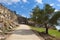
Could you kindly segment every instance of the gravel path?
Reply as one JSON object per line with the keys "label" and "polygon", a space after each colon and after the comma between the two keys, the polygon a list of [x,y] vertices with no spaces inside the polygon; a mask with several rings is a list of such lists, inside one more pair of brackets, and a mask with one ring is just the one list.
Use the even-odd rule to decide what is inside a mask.
{"label": "gravel path", "polygon": [[26,25],[22,24],[13,32],[14,33],[10,35],[6,40],[41,40],[31,29],[30,31],[30,27]]}

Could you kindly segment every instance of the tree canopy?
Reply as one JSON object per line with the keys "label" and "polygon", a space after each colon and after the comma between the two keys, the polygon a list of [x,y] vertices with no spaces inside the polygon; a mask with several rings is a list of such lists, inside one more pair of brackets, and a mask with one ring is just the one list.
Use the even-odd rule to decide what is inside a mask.
{"label": "tree canopy", "polygon": [[[40,6],[36,6],[32,11],[31,19],[36,23],[34,24],[41,24],[45,25],[46,30],[46,34],[48,34],[48,28],[47,24],[53,24],[51,25],[57,24],[58,17],[59,19],[60,17],[60,11],[54,12],[55,10],[55,8],[54,8],[48,4],[45,4],[44,8],[42,9],[38,7]],[[54,14],[53,16],[51,15]],[[51,17],[51,18],[50,19],[50,17]]]}
{"label": "tree canopy", "polygon": [[49,20],[49,15],[50,15],[54,12],[55,8],[54,8],[48,4],[45,4],[44,8],[42,9],[38,7],[40,6],[36,6],[32,11],[32,13],[31,17],[33,21],[39,23],[43,23]]}

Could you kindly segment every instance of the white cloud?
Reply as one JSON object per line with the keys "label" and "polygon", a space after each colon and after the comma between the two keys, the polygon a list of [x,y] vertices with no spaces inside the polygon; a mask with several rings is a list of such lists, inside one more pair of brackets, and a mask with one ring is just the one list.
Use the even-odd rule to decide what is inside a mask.
{"label": "white cloud", "polygon": [[42,0],[36,0],[36,2],[42,4],[43,3]]}
{"label": "white cloud", "polygon": [[33,15],[33,13],[30,13],[30,15]]}
{"label": "white cloud", "polygon": [[57,1],[60,2],[60,0]]}
{"label": "white cloud", "polygon": [[51,4],[50,5],[50,6],[54,6],[54,3],[53,3]]}
{"label": "white cloud", "polygon": [[56,9],[55,12],[60,11]]}
{"label": "white cloud", "polygon": [[21,0],[25,3],[28,1],[26,0]]}
{"label": "white cloud", "polygon": [[0,0],[0,3],[5,3],[10,5],[10,4],[19,2],[21,0]]}
{"label": "white cloud", "polygon": [[22,14],[21,16],[26,17],[26,16]]}
{"label": "white cloud", "polygon": [[19,2],[21,0],[12,0],[12,2]]}

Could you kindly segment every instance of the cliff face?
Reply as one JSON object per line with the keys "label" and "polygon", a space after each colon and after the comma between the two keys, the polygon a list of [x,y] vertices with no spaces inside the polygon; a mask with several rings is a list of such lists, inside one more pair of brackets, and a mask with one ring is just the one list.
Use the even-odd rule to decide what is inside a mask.
{"label": "cliff face", "polygon": [[12,10],[8,9],[1,4],[0,5],[0,30],[4,31],[5,30],[9,30],[16,26],[15,22],[16,23],[17,22],[17,18],[16,13],[15,11],[10,11]]}

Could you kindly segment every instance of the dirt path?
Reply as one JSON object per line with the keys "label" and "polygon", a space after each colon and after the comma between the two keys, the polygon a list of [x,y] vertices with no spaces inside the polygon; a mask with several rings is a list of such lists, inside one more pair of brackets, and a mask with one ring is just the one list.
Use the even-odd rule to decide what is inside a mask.
{"label": "dirt path", "polygon": [[22,24],[13,32],[13,34],[9,36],[6,40],[42,40],[32,31],[31,31],[29,26]]}

